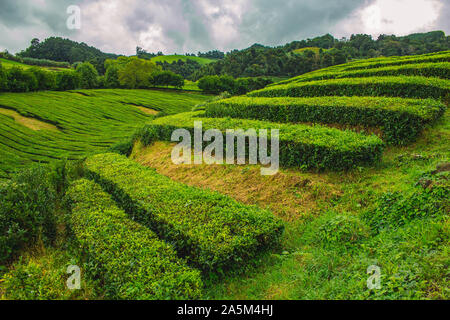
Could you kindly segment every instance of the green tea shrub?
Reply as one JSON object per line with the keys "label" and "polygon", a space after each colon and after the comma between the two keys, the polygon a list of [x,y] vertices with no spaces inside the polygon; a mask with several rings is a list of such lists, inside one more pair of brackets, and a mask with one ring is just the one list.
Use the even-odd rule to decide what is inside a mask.
{"label": "green tea shrub", "polygon": [[378,68],[352,70],[348,71],[340,71],[342,70],[330,71],[326,70],[322,72],[316,72],[302,77],[292,82],[301,82],[332,79],[349,78],[375,77],[386,76],[411,76],[432,77],[444,79],[450,79],[450,62],[443,62],[441,63],[411,64],[398,66],[393,66]]}
{"label": "green tea shrub", "polygon": [[447,108],[442,102],[430,99],[421,100],[415,99],[390,98],[378,97],[323,97],[301,98],[264,98],[234,97],[234,98],[218,101],[207,104],[205,116],[218,118],[225,117],[261,120],[285,123],[294,123],[305,122],[350,125],[361,125],[369,127],[380,127],[384,132],[383,138],[386,142],[399,145],[414,141],[427,124],[431,123],[440,117]]}
{"label": "green tea shrub", "polygon": [[41,166],[37,166],[30,169],[26,169],[12,177],[10,181],[0,184],[0,263],[4,263],[11,259],[22,249],[26,246],[32,245],[36,240],[40,239],[49,244],[55,239],[56,233],[56,218],[54,213],[55,205],[56,193],[51,183],[49,169]]}
{"label": "green tea shrub", "polygon": [[305,97],[328,96],[383,96],[424,99],[429,98],[446,100],[450,95],[450,84],[447,80],[435,78],[415,77],[369,77],[367,78],[352,78],[334,79],[317,81],[294,83],[269,87],[261,90],[249,93],[248,96],[253,97]]}
{"label": "green tea shrub", "polygon": [[102,185],[128,214],[134,220],[153,230],[160,237],[173,245],[180,256],[184,257],[193,265],[207,272],[224,272],[253,258],[262,251],[277,244],[284,228],[283,223],[269,212],[254,206],[243,205],[228,197],[215,192],[187,186],[173,181],[169,178],[158,174],[154,170],[142,166],[135,162],[117,154],[104,154],[91,157],[86,160],[87,175]]}
{"label": "green tea shrub", "polygon": [[13,67],[7,71],[8,91],[13,92],[26,92],[33,91],[37,90],[38,86],[37,80],[35,76],[32,72],[28,70],[24,70],[18,67]]}
{"label": "green tea shrub", "polygon": [[68,192],[68,196],[72,204],[71,226],[89,268],[88,272],[91,277],[99,278],[103,280],[107,297],[112,299],[151,300],[196,299],[201,297],[202,282],[199,271],[189,268],[182,259],[178,258],[172,247],[162,241],[151,231],[128,218],[124,211],[119,209],[109,195],[104,192],[100,186],[91,181],[82,179],[75,182]]}
{"label": "green tea shrub", "polygon": [[6,69],[4,69],[0,61],[0,92],[9,90],[8,89],[8,87],[7,76]]}
{"label": "green tea shrub", "polygon": [[86,89],[92,89],[97,87],[98,85],[97,81],[98,76],[98,72],[92,64],[88,62],[84,62],[84,63],[79,64],[76,69],[76,73],[79,75],[81,88]]}
{"label": "green tea shrub", "polygon": [[[179,127],[190,131],[192,137],[194,130],[194,121],[202,121],[203,131],[213,129],[225,132],[229,129],[256,130],[265,129],[269,130],[269,146],[270,144],[270,129],[279,129],[280,165],[284,167],[298,167],[307,169],[330,170],[336,171],[347,170],[356,166],[376,163],[382,156],[384,145],[383,141],[375,135],[368,136],[349,131],[345,131],[317,125],[312,126],[306,125],[281,124],[272,122],[224,118],[205,118],[203,112],[194,112],[175,115],[154,120],[152,124],[147,127],[152,134],[153,140],[171,141],[172,132]],[[247,156],[249,148],[246,148]]]}
{"label": "green tea shrub", "polygon": [[310,81],[317,77],[317,79],[322,79],[322,75],[344,73],[355,71],[364,70],[374,69],[400,66],[398,67],[406,67],[411,64],[420,65],[418,64],[446,63],[450,62],[450,51],[445,52],[440,52],[436,54],[429,54],[414,56],[390,57],[384,57],[357,61],[341,65],[321,69],[308,73],[286,80],[282,81],[276,84],[286,84],[294,82]]}
{"label": "green tea shrub", "polygon": [[131,155],[133,148],[133,140],[129,140],[131,141],[121,142],[116,144],[111,147],[110,147],[108,151],[112,153],[115,153],[129,157]]}
{"label": "green tea shrub", "polygon": [[65,68],[70,68],[70,63],[68,62],[64,62],[56,61],[45,59],[38,59],[27,57],[21,57],[21,62],[28,65],[39,66],[44,67]]}

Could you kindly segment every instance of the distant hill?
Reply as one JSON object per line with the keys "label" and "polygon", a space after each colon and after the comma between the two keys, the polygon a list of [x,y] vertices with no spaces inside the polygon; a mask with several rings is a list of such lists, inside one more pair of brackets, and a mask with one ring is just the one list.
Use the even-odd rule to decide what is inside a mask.
{"label": "distant hill", "polygon": [[75,62],[81,62],[88,61],[94,65],[101,75],[105,72],[104,67],[104,61],[111,58],[115,59],[119,55],[113,54],[105,53],[96,48],[83,43],[79,43],[71,40],[58,37],[51,37],[40,43],[39,39],[33,39],[30,46],[26,49],[18,54],[18,56],[39,59],[46,59],[55,61],[68,62],[72,64]]}
{"label": "distant hill", "polygon": [[[299,41],[294,41],[285,45],[276,47],[269,47],[257,44],[243,50],[235,50],[227,54],[224,59],[204,66],[192,76],[192,80],[197,80],[206,75],[217,75],[226,74],[236,77],[248,77],[265,76],[290,77],[307,73],[315,70],[345,63],[357,59],[363,59],[381,57],[416,55],[442,51],[450,50],[450,37],[440,30],[427,33],[416,34],[400,37],[393,35],[381,35],[375,40],[370,35],[360,34],[353,35],[348,39],[337,39],[329,34],[311,39]],[[311,49],[316,54],[311,54]]]}

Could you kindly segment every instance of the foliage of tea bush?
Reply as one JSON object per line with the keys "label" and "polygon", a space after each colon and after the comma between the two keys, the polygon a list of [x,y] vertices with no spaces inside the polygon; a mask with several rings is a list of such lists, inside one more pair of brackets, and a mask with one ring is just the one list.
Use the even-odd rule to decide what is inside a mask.
{"label": "foliage of tea bush", "polygon": [[71,225],[80,247],[90,267],[88,271],[92,276],[103,278],[104,287],[108,297],[116,299],[149,300],[184,299],[197,299],[201,296],[202,281],[200,277],[200,272],[188,267],[183,260],[178,258],[172,247],[162,241],[151,231],[128,218],[125,212],[118,208],[110,196],[103,191],[100,186],[91,181],[83,179],[76,181],[67,193],[72,203]]}
{"label": "foliage of tea bush", "polygon": [[86,169],[89,176],[94,179],[108,191],[132,219],[148,227],[154,231],[162,238],[174,245],[180,256],[185,257],[192,264],[206,271],[219,272],[232,268],[253,258],[262,251],[276,245],[284,229],[283,223],[269,212],[254,206],[246,206],[228,197],[215,192],[191,187],[173,181],[169,178],[158,174],[154,170],[142,166],[135,162],[117,154],[102,154],[86,159]]}
{"label": "foliage of tea bush", "polygon": [[328,97],[294,98],[287,97],[277,98],[260,98],[236,97],[234,98],[212,102],[207,105],[205,116],[218,118],[225,117],[262,120],[285,123],[295,123],[304,122],[351,125],[362,125],[370,127],[379,127],[383,130],[385,142],[396,144],[405,144],[415,139],[424,128],[426,124],[433,122],[443,114],[446,108],[442,102],[430,99],[421,100],[415,99],[390,98],[378,97]]}
{"label": "foliage of tea bush", "polygon": [[248,96],[253,97],[305,97],[328,96],[383,96],[424,99],[428,98],[448,100],[450,96],[450,82],[444,79],[420,77],[370,77],[366,78],[352,78],[334,79],[295,83],[270,87],[249,93]]}
{"label": "foliage of tea bush", "polygon": [[362,70],[366,70],[370,73],[369,69],[373,69],[394,67],[398,67],[402,68],[410,65],[433,64],[446,63],[450,62],[450,51],[446,51],[442,52],[415,56],[391,57],[384,57],[371,59],[367,59],[321,69],[283,81],[277,84],[284,84],[301,81],[318,76],[322,76],[328,73],[332,74]]}

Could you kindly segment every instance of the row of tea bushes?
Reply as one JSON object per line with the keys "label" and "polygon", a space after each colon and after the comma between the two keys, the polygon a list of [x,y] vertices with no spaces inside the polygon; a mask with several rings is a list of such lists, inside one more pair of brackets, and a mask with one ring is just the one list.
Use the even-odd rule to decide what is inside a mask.
{"label": "row of tea bushes", "polygon": [[413,56],[393,57],[385,57],[356,61],[341,65],[333,66],[327,68],[321,69],[302,75],[277,83],[278,84],[285,84],[293,82],[306,81],[303,79],[317,76],[321,76],[327,73],[337,73],[353,71],[392,67],[433,63],[450,62],[450,51],[444,51],[446,52],[441,52],[429,54]]}
{"label": "row of tea bushes", "polygon": [[284,167],[298,167],[307,169],[330,170],[336,171],[349,169],[359,165],[372,164],[380,159],[384,148],[384,142],[375,135],[369,136],[360,134],[350,131],[345,131],[318,125],[313,126],[307,125],[280,124],[272,122],[253,120],[222,118],[205,118],[203,112],[192,112],[156,119],[152,123],[141,136],[145,145],[157,140],[170,141],[173,130],[180,128],[186,129],[193,135],[195,121],[201,121],[203,132],[210,130],[218,130],[224,133],[230,129],[254,130],[279,129],[279,139],[280,165]]}
{"label": "row of tea bushes", "polygon": [[309,81],[333,79],[350,78],[376,77],[385,76],[411,76],[432,77],[444,79],[450,79],[450,62],[443,62],[441,63],[411,64],[396,66],[392,66],[369,69],[363,69],[344,71],[339,70],[334,72],[330,71],[326,71],[318,73],[309,74],[293,82],[305,82]]}
{"label": "row of tea bushes", "polygon": [[215,192],[187,186],[173,181],[167,177],[157,174],[154,170],[142,166],[126,157],[115,154],[100,154],[87,159],[85,164],[88,177],[98,182],[116,201],[128,214],[133,220],[151,229],[161,238],[174,245],[180,256],[186,258],[189,263],[205,271],[220,272],[237,266],[257,256],[260,252],[277,244],[284,229],[283,223],[270,212],[254,206],[246,206],[228,197]]}
{"label": "row of tea bushes", "polygon": [[201,296],[202,283],[200,272],[187,266],[184,261],[178,258],[173,248],[159,239],[153,232],[129,219],[123,210],[119,209],[109,195],[102,190],[100,186],[89,180],[82,179],[75,182],[68,191],[68,196],[72,203],[71,226],[87,263],[90,267],[88,271],[90,275],[103,281],[105,290],[108,298],[119,299],[144,300],[197,299]]}
{"label": "row of tea bushes", "polygon": [[382,127],[384,140],[389,143],[402,145],[414,140],[424,128],[426,124],[433,122],[441,116],[446,108],[442,102],[430,99],[425,100],[377,97],[327,97],[293,98],[288,97],[274,98],[235,97],[230,99],[220,100],[206,105],[205,117],[222,118],[226,117],[261,120],[285,123],[297,123],[304,122],[351,125],[361,125],[369,127]]}
{"label": "row of tea bushes", "polygon": [[344,70],[372,69],[373,68],[381,68],[389,66],[395,66],[411,64],[429,63],[450,62],[450,51],[445,51],[429,54],[411,56],[393,57],[387,57],[358,61],[352,64],[349,64],[345,66]]}
{"label": "row of tea bushes", "polygon": [[370,77],[366,78],[349,78],[324,80],[275,86],[252,92],[246,95],[253,97],[305,97],[328,96],[383,96],[424,99],[429,98],[448,100],[450,96],[450,82],[446,80],[436,78],[414,77]]}

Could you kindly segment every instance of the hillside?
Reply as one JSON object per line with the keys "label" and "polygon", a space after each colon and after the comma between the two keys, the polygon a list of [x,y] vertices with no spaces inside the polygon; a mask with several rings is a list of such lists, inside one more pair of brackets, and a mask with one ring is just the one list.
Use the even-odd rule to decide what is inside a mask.
{"label": "hillside", "polygon": [[86,91],[80,90],[68,92],[48,92],[17,94],[0,94],[0,134],[2,138],[0,144],[0,176],[3,177],[24,166],[28,166],[33,162],[47,163],[61,158],[77,159],[85,155],[101,151],[105,151],[112,145],[133,134],[136,129],[142,126],[157,114],[169,114],[188,111],[196,104],[209,99],[202,95],[178,92],[168,92],[152,90],[94,90]]}
{"label": "hillside", "polygon": [[[1,207],[0,229],[14,227],[13,232],[5,233],[6,250],[0,251],[0,263],[9,262],[0,285],[0,296],[12,299],[263,299],[359,299],[364,300],[449,299],[447,275],[449,239],[450,112],[449,51],[423,55],[362,60],[308,73],[241,96],[215,99],[194,93],[150,90],[90,90],[0,95],[0,151],[3,176],[32,162],[47,162],[65,157],[82,161],[60,165],[56,171],[28,170],[0,184],[0,194],[6,205]],[[174,143],[170,142],[175,129],[193,134],[196,121],[202,121],[202,134],[238,129],[251,129],[249,139],[264,136],[267,129],[278,129],[280,170],[276,175],[263,176],[261,165],[239,164],[174,164],[173,160]],[[81,266],[86,277],[81,290],[69,292],[60,280],[68,262]],[[380,269],[380,289],[367,289],[370,268]],[[228,150],[227,142],[218,140],[217,145]],[[16,259],[19,251],[23,259]]]}
{"label": "hillside", "polygon": [[15,67],[19,67],[26,70],[27,69],[34,67],[42,68],[51,71],[61,71],[67,69],[65,68],[53,67],[39,66],[31,65],[19,62],[6,59],[2,58],[0,58],[0,62],[3,67],[7,69],[9,69]]}

